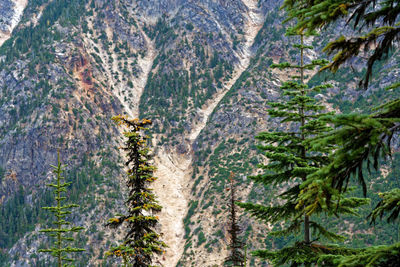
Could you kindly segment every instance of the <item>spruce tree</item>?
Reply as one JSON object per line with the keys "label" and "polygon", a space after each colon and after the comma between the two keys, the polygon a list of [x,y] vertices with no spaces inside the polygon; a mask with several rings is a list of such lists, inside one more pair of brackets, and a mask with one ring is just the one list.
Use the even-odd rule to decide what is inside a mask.
{"label": "spruce tree", "polygon": [[[319,209],[329,210],[341,206],[334,199],[340,197],[346,190],[351,179],[357,180],[361,184],[365,196],[369,186],[364,179],[364,165],[369,172],[372,167],[377,170],[381,159],[385,160],[391,155],[393,139],[400,131],[400,99],[395,99],[376,108],[375,114],[351,114],[334,116],[329,120],[337,129],[314,141],[314,146],[323,146],[328,143],[336,145],[336,149],[330,158],[331,163],[309,177],[308,182],[302,186],[302,192],[300,197],[306,206],[306,210],[311,213]],[[352,36],[342,36],[327,45],[324,50],[329,53],[336,53],[331,63],[325,67],[334,72],[346,62],[364,52],[367,70],[364,78],[359,84],[367,88],[372,75],[372,69],[375,63],[385,59],[393,48],[400,43],[400,26],[398,22],[400,11],[400,0],[375,1],[356,0],[352,1],[340,0],[336,1],[326,0],[309,1],[305,0],[285,0],[283,7],[288,11],[288,20],[295,19],[299,20],[294,28],[306,31],[313,31],[343,19],[352,24],[356,30]],[[347,252],[321,257],[322,262],[336,266],[397,266],[400,261],[400,243],[386,246],[375,246],[358,249],[347,249]],[[398,220],[400,201],[400,191],[396,188],[390,191],[379,194],[382,199],[368,217],[372,223],[388,214],[388,221],[394,223]],[[398,80],[386,88],[392,90],[400,87]]]}
{"label": "spruce tree", "polygon": [[[314,199],[307,208],[310,212],[317,207],[328,209],[338,203],[333,203],[333,195],[337,196],[346,191],[348,184],[353,177],[361,184],[365,196],[368,186],[364,178],[364,164],[369,168],[379,169],[379,160],[388,158],[391,154],[393,139],[400,131],[400,99],[395,99],[375,108],[376,112],[372,114],[348,114],[333,116],[326,119],[335,126],[335,130],[328,133],[314,142],[314,146],[322,146],[328,143],[336,145],[337,149],[331,157],[331,163],[314,175],[307,185],[303,185],[303,192],[302,199],[306,201]],[[356,0],[352,1],[340,0],[336,1],[326,0],[309,1],[305,0],[285,0],[283,7],[287,10],[288,20],[298,19],[294,29],[310,32],[324,27],[343,18],[353,25],[355,30],[354,35],[346,38],[342,36],[327,45],[324,50],[329,53],[336,53],[331,63],[324,67],[335,71],[342,65],[362,52],[366,52],[367,63],[366,77],[359,83],[366,88],[372,75],[372,69],[375,63],[386,58],[395,45],[399,45],[400,35],[400,26],[397,21],[400,14],[400,0],[381,1],[378,5],[375,1]],[[395,203],[400,204],[392,198],[390,205],[385,205],[386,197],[372,214],[376,214],[380,212],[391,213],[390,217],[396,216],[397,211]],[[393,90],[400,87],[400,82],[395,82],[386,89]],[[387,194],[393,195],[395,191]],[[369,216],[373,219],[377,216]]]}
{"label": "spruce tree", "polygon": [[118,257],[122,257],[125,265],[137,267],[151,266],[153,260],[155,255],[163,253],[166,245],[161,239],[159,234],[154,230],[158,223],[159,219],[155,214],[163,208],[159,205],[153,192],[149,185],[157,179],[153,174],[155,167],[151,164],[152,156],[148,147],[147,148],[148,136],[144,133],[149,129],[145,127],[151,124],[151,121],[146,119],[141,120],[135,119],[129,119],[123,116],[116,116],[112,118],[119,126],[124,126],[129,129],[123,133],[126,139],[124,150],[127,155],[126,167],[128,168],[127,173],[128,178],[126,183],[128,191],[128,196],[126,201],[127,213],[124,215],[119,215],[108,220],[107,226],[115,229],[126,223],[127,231],[123,243],[110,249],[106,254]]}
{"label": "spruce tree", "polygon": [[[257,250],[252,254],[269,260],[276,266],[290,263],[294,266],[303,264],[307,266],[318,261],[319,256],[327,252],[331,249],[314,242],[322,236],[330,240],[342,240],[343,237],[329,231],[312,219],[305,210],[305,205],[300,202],[299,196],[302,184],[306,182],[309,175],[328,164],[328,153],[334,148],[329,145],[316,147],[310,146],[310,141],[319,135],[331,130],[321,118],[331,113],[325,113],[323,104],[318,104],[312,95],[331,86],[329,84],[321,85],[310,88],[305,84],[306,70],[311,70],[326,63],[324,60],[316,60],[306,64],[304,60],[305,50],[313,48],[304,44],[304,34],[288,30],[288,35],[300,35],[300,43],[293,46],[299,50],[300,60],[299,64],[288,63],[274,64],[270,67],[296,72],[291,80],[282,83],[281,88],[286,101],[268,103],[271,107],[268,111],[271,118],[279,118],[283,128],[290,129],[274,132],[262,132],[256,138],[262,142],[259,148],[269,160],[268,165],[260,164],[260,167],[266,172],[250,178],[257,183],[261,183],[266,186],[282,186],[286,188],[283,192],[273,198],[278,200],[271,206],[249,203],[238,204],[253,216],[267,223],[278,225],[275,229],[280,227],[281,223],[285,223],[284,228],[274,231],[272,235],[286,235],[302,232],[303,236],[293,245],[275,251],[265,250]],[[366,200],[353,199],[342,199],[343,206],[334,213],[354,213],[353,208],[365,203]],[[315,235],[311,237],[311,230]]]}
{"label": "spruce tree", "polygon": [[241,230],[238,224],[237,212],[236,205],[236,189],[234,179],[234,173],[232,172],[230,173],[229,182],[230,188],[227,189],[230,191],[230,195],[229,210],[230,211],[229,218],[229,227],[228,232],[230,236],[230,240],[229,245],[230,252],[229,256],[225,260],[225,262],[228,266],[241,267],[245,266],[245,259],[243,253],[243,242],[240,240],[239,235]]}
{"label": "spruce tree", "polygon": [[63,196],[71,182],[63,182],[64,178],[62,175],[66,166],[61,164],[60,158],[60,154],[58,151],[57,158],[57,166],[51,165],[51,166],[55,175],[55,183],[47,184],[48,187],[53,188],[56,202],[56,206],[44,207],[42,208],[53,213],[57,220],[52,223],[58,227],[54,228],[41,229],[40,232],[49,233],[51,237],[56,237],[52,248],[46,249],[40,249],[39,252],[45,252],[49,253],[57,260],[57,267],[70,266],[64,262],[71,262],[74,260],[66,256],[66,254],[85,251],[85,249],[66,246],[66,242],[70,242],[75,241],[73,237],[69,236],[69,234],[78,232],[84,229],[83,227],[71,226],[70,222],[66,221],[66,216],[71,214],[71,209],[75,207],[79,207],[79,205],[73,204],[63,204],[67,197]]}
{"label": "spruce tree", "polygon": [[[394,118],[394,114],[396,109],[400,108],[400,100],[397,100],[381,107],[377,113],[370,115],[353,113],[328,117],[325,118],[334,125],[336,129],[321,136],[313,141],[313,146],[323,146],[327,144],[335,144],[337,149],[330,157],[330,163],[323,168],[312,174],[304,185],[301,198],[307,203],[307,209],[310,213],[314,210],[319,208],[328,210],[339,204],[336,201],[340,195],[346,191],[351,179],[356,179],[361,186],[365,197],[368,186],[364,178],[364,166],[368,170],[379,168],[379,163],[381,159],[391,155],[391,151],[390,146],[395,132],[400,130],[399,119]],[[395,206],[386,206],[385,213],[390,212],[387,208]],[[397,212],[394,208],[393,212]]]}
{"label": "spruce tree", "polygon": [[[298,20],[293,29],[309,32],[322,29],[328,25],[341,20],[345,20],[354,27],[355,31],[352,36],[345,37],[341,36],[327,45],[323,50],[330,54],[336,53],[329,64],[323,68],[334,72],[347,62],[363,53],[363,57],[367,60],[366,65],[367,69],[366,74],[360,84],[366,89],[372,76],[372,70],[375,63],[385,59],[399,42],[400,38],[400,26],[398,22],[400,11],[400,0],[375,1],[356,0],[352,1],[342,0],[335,1],[329,0],[318,0],[314,1],[302,0],[285,0],[282,7],[287,11],[288,20]],[[319,206],[330,207],[331,196],[345,191],[351,178],[356,178],[363,188],[364,195],[366,195],[368,187],[364,179],[362,165],[366,164],[377,169],[379,160],[391,155],[393,137],[400,133],[400,99],[395,99],[375,108],[376,112],[372,114],[347,114],[331,117],[330,122],[335,125],[335,131],[329,133],[315,143],[315,145],[333,143],[337,145],[337,152],[331,157],[332,163],[319,174],[320,179],[308,188],[315,193],[307,193],[315,199],[317,194],[324,195],[326,202]],[[394,90],[400,87],[400,82],[396,81],[385,89]],[[325,181],[324,188],[315,184],[318,182],[321,186],[321,178]],[[332,186],[338,191],[329,191]],[[331,185],[325,185],[328,181]]]}

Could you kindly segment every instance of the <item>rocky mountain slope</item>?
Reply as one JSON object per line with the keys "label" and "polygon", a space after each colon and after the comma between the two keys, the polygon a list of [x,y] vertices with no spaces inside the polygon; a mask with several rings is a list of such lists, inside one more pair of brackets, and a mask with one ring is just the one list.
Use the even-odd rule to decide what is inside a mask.
{"label": "rocky mountain slope", "polygon": [[16,27],[19,22],[23,12],[27,4],[27,0],[5,0],[0,2],[0,45],[11,36],[12,31]]}
{"label": "rocky mountain slope", "polygon": [[[269,120],[266,110],[266,102],[278,99],[279,80],[285,75],[267,68],[271,63],[291,58],[288,38],[284,37],[283,14],[278,11],[280,0],[203,0],[199,1],[179,0],[70,0],[44,0],[12,1],[0,1],[0,36],[4,42],[0,50],[0,264],[15,266],[48,266],[48,258],[36,252],[46,243],[46,238],[37,231],[48,221],[47,214],[39,208],[51,203],[51,196],[45,187],[51,176],[49,164],[54,164],[57,150],[61,150],[62,158],[68,165],[67,178],[73,182],[69,198],[82,205],[70,219],[87,228],[77,242],[88,250],[77,260],[77,266],[116,266],[116,261],[105,259],[103,253],[121,236],[104,227],[105,219],[124,207],[121,197],[123,173],[123,156],[118,149],[121,142],[120,133],[111,122],[111,116],[124,113],[132,117],[145,117],[153,120],[153,146],[158,179],[154,190],[164,208],[160,215],[161,231],[169,249],[158,261],[166,266],[221,266],[227,253],[227,215],[225,189],[229,171],[233,170],[240,185],[240,200],[269,201],[273,198],[268,189],[253,186],[245,176],[257,171],[255,165],[262,159],[255,147],[254,135],[260,131],[279,127],[278,122]],[[320,97],[338,111],[366,107],[375,100],[386,83],[398,75],[399,54],[395,52],[379,77],[365,93],[355,90],[359,73],[344,72],[336,76],[315,76],[309,81],[334,80],[335,88]],[[262,237],[269,230],[242,215],[241,224],[249,249],[266,245]],[[360,230],[352,227],[353,233],[359,232],[362,240],[368,240],[375,230],[366,226]],[[327,37],[308,40],[320,48]],[[264,265],[250,258],[251,266]],[[386,225],[375,231],[392,231]],[[350,83],[354,90],[347,90]],[[266,244],[273,247],[281,244]],[[316,54],[309,54],[311,60]]]}

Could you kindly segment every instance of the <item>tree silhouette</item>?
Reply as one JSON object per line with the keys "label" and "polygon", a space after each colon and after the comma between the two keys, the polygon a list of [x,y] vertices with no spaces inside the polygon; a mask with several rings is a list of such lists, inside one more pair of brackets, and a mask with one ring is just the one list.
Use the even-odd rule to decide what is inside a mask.
{"label": "tree silhouette", "polygon": [[225,263],[229,266],[240,267],[244,266],[244,258],[243,249],[244,243],[240,240],[239,236],[241,229],[239,225],[237,220],[236,199],[236,191],[234,179],[234,174],[235,173],[231,172],[229,177],[229,181],[230,187],[226,190],[230,191],[229,210],[230,211],[229,218],[229,227],[228,232],[230,236],[229,249],[230,247],[230,255],[225,259]]}

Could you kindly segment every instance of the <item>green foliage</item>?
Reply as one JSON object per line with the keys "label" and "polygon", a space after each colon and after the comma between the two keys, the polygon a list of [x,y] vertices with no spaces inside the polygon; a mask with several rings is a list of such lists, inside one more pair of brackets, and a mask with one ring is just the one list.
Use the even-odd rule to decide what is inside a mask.
{"label": "green foliage", "polygon": [[[258,257],[265,259],[270,259],[274,266],[281,266],[287,264],[287,259],[293,259],[294,263],[290,266],[310,266],[310,262],[318,263],[324,255],[329,255],[344,254],[348,253],[347,249],[343,249],[335,246],[326,246],[315,244],[306,244],[303,242],[296,242],[294,245],[286,247],[280,250],[271,252],[272,251],[256,251],[251,254]],[[338,266],[336,265],[330,265],[322,261],[323,264],[317,266]]]}
{"label": "green foliage", "polygon": [[192,23],[187,23],[185,26],[186,29],[190,31],[191,31],[195,28],[194,27]]}
{"label": "green foliage", "polygon": [[[45,210],[39,207],[54,205],[54,198],[49,190],[35,192],[20,187],[15,194],[0,206],[0,250],[4,250],[3,254],[8,255],[5,250],[11,247],[22,237],[27,233],[33,231],[37,223],[44,224],[51,223],[51,219]],[[95,192],[97,186],[103,184],[106,180],[103,178],[115,175],[115,172],[119,171],[119,166],[107,159],[112,156],[109,150],[98,154],[103,157],[99,166],[86,155],[79,159],[80,165],[74,165],[74,167],[66,171],[66,177],[71,184],[67,194],[69,201],[80,204],[80,212],[84,211],[94,209],[97,204],[92,194],[87,194],[87,192]],[[86,266],[89,254],[80,254],[75,263],[78,266]],[[111,192],[119,191],[118,184],[107,181],[106,185],[112,188],[107,196],[109,198],[117,198]],[[10,257],[0,257],[4,262],[0,261],[2,267]],[[26,200],[26,196],[31,194],[33,203]],[[75,245],[86,245],[84,241],[83,244],[79,238]],[[45,262],[41,265],[39,260],[38,266],[47,266]]]}
{"label": "green foliage", "polygon": [[122,244],[112,248],[106,253],[109,255],[123,258],[125,264],[129,263],[136,267],[145,266],[151,266],[155,254],[159,254],[163,253],[166,246],[164,242],[160,240],[160,235],[156,233],[154,229],[158,223],[158,217],[153,214],[160,211],[162,207],[157,203],[156,198],[152,191],[148,186],[157,179],[153,175],[155,167],[150,164],[152,157],[147,146],[147,141],[149,137],[143,133],[148,129],[144,127],[152,122],[145,119],[141,121],[137,119],[130,120],[122,116],[117,116],[112,119],[119,125],[125,125],[129,130],[124,133],[126,139],[126,145],[123,149],[127,152],[128,159],[126,163],[128,169],[127,173],[128,179],[126,184],[129,191],[129,195],[126,204],[128,210],[126,215],[119,215],[108,220],[107,226],[115,229],[126,223],[128,229]]}
{"label": "green foliage", "polygon": [[201,231],[198,235],[198,241],[197,246],[199,246],[205,242],[206,242],[207,239],[206,238],[203,232]]}
{"label": "green foliage", "polygon": [[[23,124],[28,120],[32,120],[33,110],[39,107],[46,108],[49,93],[52,88],[52,83],[48,78],[48,69],[50,69],[55,61],[56,57],[54,48],[58,42],[73,33],[82,14],[82,7],[88,2],[85,0],[77,0],[67,1],[59,0],[53,1],[43,0],[34,0],[28,2],[27,6],[24,10],[21,23],[14,29],[12,35],[0,48],[0,57],[4,56],[4,60],[0,60],[0,71],[4,71],[8,72],[16,70],[18,64],[15,63],[16,60],[23,61],[28,73],[23,80],[21,71],[18,75],[20,86],[5,89],[5,94],[0,101],[1,104],[4,101],[18,103],[15,107],[7,111],[11,118],[7,123],[0,126],[0,134],[6,131],[18,130],[18,124]],[[43,8],[36,24],[28,22],[32,19],[32,14],[38,14],[40,6]],[[71,30],[60,32],[58,25],[62,25],[62,27],[70,27]],[[56,84],[60,86],[58,92],[54,97],[62,95],[63,84]],[[24,93],[18,90],[27,90],[29,86],[29,93]],[[52,115],[57,115],[57,109],[53,109]],[[60,77],[60,82],[64,79]],[[28,86],[23,89],[23,85]],[[75,27],[71,24],[74,23]]]}
{"label": "green foliage", "polygon": [[370,215],[368,216],[370,217],[372,222],[375,223],[378,216],[381,220],[383,218],[385,214],[390,213],[390,214],[387,219],[388,222],[395,222],[398,218],[400,211],[400,188],[395,188],[395,189],[383,193],[379,193],[379,197],[383,199],[377,204],[377,205]]}
{"label": "green foliage", "polygon": [[186,216],[184,220],[185,234],[185,238],[188,238],[190,234],[190,226],[189,228],[190,219],[193,215],[195,211],[198,206],[198,201],[191,201],[189,205],[189,208]]}
{"label": "green foliage", "polygon": [[[170,21],[163,15],[154,26],[145,27],[146,34],[155,41],[156,47],[161,51],[155,59],[150,73],[147,80],[146,86],[140,101],[141,117],[152,119],[155,124],[154,129],[155,133],[162,133],[166,138],[161,140],[160,145],[166,142],[176,146],[180,141],[177,136],[190,129],[196,114],[196,109],[203,107],[207,100],[211,99],[219,89],[223,88],[225,82],[230,79],[233,72],[233,66],[232,62],[227,61],[225,57],[218,53],[214,53],[215,47],[207,43],[207,39],[213,38],[213,34],[204,34],[197,32],[192,32],[196,37],[189,40],[184,36],[191,28],[190,24],[184,24],[180,29],[174,20]],[[189,70],[185,69],[185,62],[190,62]],[[177,42],[178,35],[181,41]],[[180,57],[184,53],[184,58]]]}
{"label": "green foliage", "polygon": [[[385,58],[393,47],[398,42],[400,34],[400,26],[398,23],[398,18],[400,11],[398,0],[392,0],[384,1],[378,5],[373,1],[356,0],[351,2],[344,0],[335,1],[327,0],[307,1],[309,0],[285,0],[283,6],[288,12],[288,20],[297,19],[297,24],[294,30],[312,33],[315,29],[319,29],[344,17],[348,17],[348,22],[352,22],[355,28],[361,33],[357,36],[346,37],[342,36],[327,45],[324,50],[329,53],[333,53],[337,51],[331,63],[325,67],[335,72],[343,64],[355,56],[358,56],[362,51],[369,50],[373,51],[368,55],[367,68],[364,80],[360,82],[366,89],[373,72],[373,65],[377,62]],[[383,21],[383,26],[376,26],[376,22]]]}
{"label": "green foliage", "polygon": [[[43,41],[48,42],[55,38],[54,34],[51,28],[57,21],[63,26],[77,25],[77,22],[82,14],[81,9],[86,4],[86,0],[72,0],[70,1],[57,0],[53,1],[50,1],[44,10],[36,26],[32,25],[18,28],[15,34],[0,47],[0,54],[6,55],[5,63],[10,63],[21,54],[30,53],[34,52],[37,58],[40,58],[42,63],[54,60],[54,56],[46,49],[42,49]],[[33,9],[39,5],[41,5],[40,1],[35,1],[29,3],[29,8]]]}
{"label": "green foliage", "polygon": [[[304,83],[305,71],[327,63],[323,60],[315,60],[308,64],[304,64],[304,50],[312,48],[303,44],[303,35],[301,35],[301,43],[293,46],[300,50],[300,65],[284,62],[270,66],[284,70],[290,69],[298,70],[290,80],[282,83],[281,89],[285,100],[269,103],[272,108],[267,111],[272,118],[280,118],[280,124],[288,124],[284,130],[273,132],[262,132],[256,138],[262,142],[259,146],[269,160],[268,164],[259,164],[264,173],[251,177],[256,182],[268,186],[273,186],[283,188],[271,206],[266,206],[262,204],[244,203],[238,204],[256,218],[270,224],[275,225],[273,235],[280,236],[288,236],[301,232],[302,226],[304,237],[302,241],[298,241],[292,246],[288,246],[274,251],[266,250],[258,250],[253,253],[265,259],[269,259],[277,266],[284,264],[290,264],[294,265],[315,263],[320,252],[315,252],[313,247],[319,245],[312,242],[310,228],[317,241],[322,237],[326,239],[335,241],[342,240],[342,236],[326,230],[324,226],[311,219],[308,211],[304,209],[306,199],[299,199],[303,183],[307,183],[307,177],[324,166],[328,164],[328,154],[334,148],[328,143],[317,147],[310,144],[313,138],[330,130],[325,121],[320,118],[330,114],[323,111],[324,107],[316,102],[312,95],[332,86],[328,84],[319,85],[309,88]],[[354,212],[354,208],[366,203],[366,200],[351,199],[342,199],[344,203],[343,210],[335,210],[337,214]],[[288,31],[288,35],[294,35],[293,31]],[[314,211],[319,213],[324,210],[320,209]]]}
{"label": "green foliage", "polygon": [[57,259],[57,267],[68,266],[67,264],[63,264],[63,262],[72,262],[73,258],[68,258],[66,254],[85,251],[85,249],[78,248],[65,245],[65,240],[69,242],[74,241],[74,238],[68,236],[68,234],[79,232],[85,228],[74,226],[70,227],[63,227],[72,224],[65,220],[67,215],[71,213],[71,208],[80,207],[75,204],[62,204],[63,201],[67,199],[63,194],[68,191],[66,189],[71,183],[67,182],[63,182],[64,178],[62,175],[66,166],[61,164],[59,153],[58,152],[57,162],[57,166],[52,165],[54,174],[56,175],[56,183],[46,184],[55,191],[54,192],[56,202],[56,206],[44,207],[42,208],[53,213],[57,220],[52,223],[58,227],[54,228],[41,229],[40,232],[48,233],[51,236],[56,238],[54,246],[48,249],[40,249],[39,252],[45,252],[50,253],[53,257]]}
{"label": "green foliage", "polygon": [[[30,206],[25,199],[26,192],[21,186],[14,196],[10,197],[7,202],[3,203],[0,207],[0,249],[4,249],[9,248],[20,238],[27,232],[34,230],[35,223],[39,220],[37,219],[45,217],[44,212],[39,207],[42,205],[48,205],[52,203],[51,195],[47,192],[40,196],[37,205]],[[22,222],[20,223],[14,223],[16,222]]]}
{"label": "green foliage", "polygon": [[374,246],[362,249],[349,249],[346,251],[341,251],[335,255],[333,254],[329,254],[321,256],[318,260],[318,266],[327,266],[350,267],[378,267],[383,266],[392,267],[396,267],[400,261],[400,243],[398,243],[388,246]]}
{"label": "green foliage", "polygon": [[[336,126],[336,130],[326,134],[313,143],[314,147],[322,146],[328,143],[337,145],[337,149],[330,157],[330,164],[310,176],[306,184],[302,186],[301,199],[313,200],[306,208],[310,214],[318,208],[329,210],[334,206],[339,207],[340,203],[331,200],[345,192],[351,179],[357,180],[361,185],[365,196],[369,187],[363,175],[367,172],[371,172],[371,167],[378,170],[381,159],[386,159],[392,152],[392,139],[400,130],[399,123],[400,99],[396,98],[375,109],[375,113],[369,115],[351,114],[332,117],[327,120]],[[298,20],[295,30],[310,32],[344,18],[353,23],[354,28],[359,30],[357,35],[347,37],[341,36],[326,46],[325,51],[329,53],[336,53],[331,62],[326,68],[334,71],[354,57],[365,51],[367,56],[367,68],[364,78],[360,83],[364,88],[368,88],[375,64],[385,58],[391,53],[392,47],[398,44],[400,33],[400,26],[398,22],[400,11],[400,5],[398,0],[390,0],[381,2],[356,0],[351,2],[342,0],[338,1],[322,0],[314,1],[292,0],[286,0],[284,6],[289,14],[289,20],[294,18]],[[325,256],[325,262],[335,266],[394,266],[398,265],[400,253],[398,243],[390,246],[372,247],[356,250],[351,255]],[[393,222],[398,218],[400,194],[398,188],[380,194],[381,199],[369,217],[374,224],[377,218],[382,218],[388,214],[388,222]],[[392,90],[398,87],[398,81],[387,87]]]}
{"label": "green foliage", "polygon": [[5,169],[3,169],[0,165],[0,183],[1,183],[5,175]]}
{"label": "green foliage", "polygon": [[146,28],[145,29],[147,33],[151,39],[155,39],[156,48],[160,48],[164,46],[167,42],[176,38],[177,36],[174,30],[169,24],[165,18],[166,17],[163,17],[159,19],[154,27],[150,29]]}
{"label": "green foliage", "polygon": [[331,161],[326,167],[313,174],[309,180],[303,186],[304,198],[316,200],[307,207],[308,212],[312,213],[314,209],[318,207],[326,210],[335,204],[332,196],[338,196],[341,192],[346,191],[348,183],[352,177],[356,178],[363,188],[364,196],[367,192],[367,186],[364,176],[364,163],[370,171],[372,167],[378,170],[380,158],[391,154],[389,147],[390,147],[393,136],[398,129],[399,118],[396,114],[400,107],[400,100],[395,100],[381,106],[379,111],[370,115],[350,114],[331,117],[327,117],[326,120],[334,124],[337,129],[313,141],[313,147],[323,146],[326,144],[337,144],[338,148],[330,157]]}
{"label": "green foliage", "polygon": [[6,253],[1,250],[0,251],[0,263],[5,263],[9,260],[9,256],[8,253]]}

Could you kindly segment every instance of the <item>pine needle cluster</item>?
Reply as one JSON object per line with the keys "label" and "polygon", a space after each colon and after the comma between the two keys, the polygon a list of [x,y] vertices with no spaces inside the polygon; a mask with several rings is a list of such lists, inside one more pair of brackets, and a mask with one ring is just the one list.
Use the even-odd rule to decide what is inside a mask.
{"label": "pine needle cluster", "polygon": [[[330,164],[311,175],[306,184],[303,184],[300,198],[304,200],[315,200],[304,204],[310,214],[319,209],[328,211],[335,207],[340,207],[341,203],[337,199],[346,191],[351,180],[359,181],[365,196],[369,186],[364,178],[365,166],[368,172],[373,168],[378,171],[380,160],[386,160],[391,156],[393,139],[400,133],[400,99],[394,99],[375,109],[375,114],[350,114],[330,117],[326,119],[335,126],[335,130],[324,135],[314,141],[313,146],[317,147],[335,143],[336,148],[329,158]],[[327,45],[324,50],[328,53],[336,53],[330,63],[325,68],[334,72],[349,60],[362,54],[366,59],[367,73],[360,82],[360,86],[367,88],[372,77],[374,64],[388,56],[391,50],[398,45],[400,38],[400,26],[398,22],[400,13],[400,0],[373,1],[356,0],[352,1],[338,0],[339,1],[323,0],[310,1],[306,0],[285,0],[283,6],[288,14],[288,20],[297,19],[295,29],[307,32],[322,29],[326,26],[343,19],[357,30],[352,36],[342,36]],[[399,243],[386,246],[375,246],[359,249],[347,249],[347,252],[336,255],[326,255],[320,258],[328,266],[398,266],[400,259]],[[372,223],[387,216],[388,222],[394,223],[398,222],[400,202],[400,190],[396,188],[387,192],[379,193],[381,200],[368,216]],[[398,80],[391,85],[386,90],[394,90],[400,87]]]}
{"label": "pine needle cluster", "polygon": [[397,20],[400,14],[400,0],[387,0],[383,1],[369,0],[315,0],[311,1],[307,0],[285,0],[282,8],[286,9],[288,16],[287,20],[298,19],[295,29],[309,33],[322,28],[342,18],[346,18],[347,22],[360,32],[359,36],[346,37],[342,36],[330,43],[325,47],[324,51],[330,53],[336,53],[332,61],[325,68],[329,69],[335,72],[341,65],[364,52],[368,53],[367,66],[367,70],[364,78],[359,84],[367,88],[373,73],[373,65],[380,60],[385,59],[391,50],[400,39],[400,25]]}

